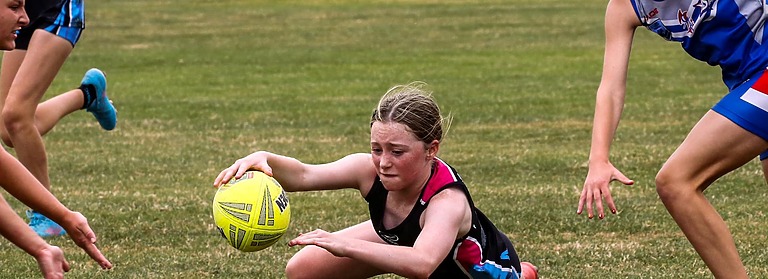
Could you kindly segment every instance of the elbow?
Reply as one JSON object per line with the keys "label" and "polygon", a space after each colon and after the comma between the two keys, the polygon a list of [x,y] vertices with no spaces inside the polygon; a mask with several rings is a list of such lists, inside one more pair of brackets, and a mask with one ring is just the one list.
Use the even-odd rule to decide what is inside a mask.
{"label": "elbow", "polygon": [[440,262],[425,261],[420,263],[409,264],[408,268],[403,273],[399,275],[409,278],[424,279],[428,279],[431,275],[437,268]]}

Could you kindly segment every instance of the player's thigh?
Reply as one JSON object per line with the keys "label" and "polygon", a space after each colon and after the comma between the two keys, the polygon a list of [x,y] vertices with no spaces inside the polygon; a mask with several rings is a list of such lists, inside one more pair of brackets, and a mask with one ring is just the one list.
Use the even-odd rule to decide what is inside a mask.
{"label": "player's thigh", "polygon": [[[7,51],[2,54],[2,63],[0,67],[0,112],[5,105],[9,90],[16,74],[26,54],[26,50],[13,50],[11,51]],[[4,122],[1,120],[2,116],[0,116],[0,135],[7,136],[7,131]],[[6,137],[4,141],[8,140]]]}
{"label": "player's thigh", "polygon": [[2,53],[2,63],[0,67],[0,104],[4,104],[7,95],[13,81],[19,68],[25,57],[26,50],[21,50],[17,49],[15,50],[7,51]]}
{"label": "player's thigh", "polygon": [[47,90],[71,52],[73,47],[71,43],[65,39],[41,29],[37,29],[33,35],[23,61],[19,66],[10,88],[6,104],[14,104],[23,108],[35,107]]}
{"label": "player's thigh", "polygon": [[[306,246],[294,255],[290,260],[286,269],[286,275],[290,278],[368,278],[379,274],[383,274],[384,272],[368,264],[350,258],[342,257],[336,257],[329,252],[316,246]],[[334,233],[347,238],[359,239],[372,242],[383,243],[374,230],[370,220]]]}
{"label": "player's thigh", "polygon": [[671,183],[677,185],[695,187],[705,187],[721,176],[745,164],[757,156],[768,148],[768,142],[754,134],[744,129],[718,113],[710,109],[694,127],[683,142],[664,164],[656,180],[662,184],[667,181],[680,182],[685,183]]}

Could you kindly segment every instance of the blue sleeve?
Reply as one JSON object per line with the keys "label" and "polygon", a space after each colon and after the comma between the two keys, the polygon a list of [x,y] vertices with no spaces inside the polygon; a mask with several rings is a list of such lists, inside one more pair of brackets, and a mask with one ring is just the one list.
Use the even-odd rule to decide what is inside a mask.
{"label": "blue sleeve", "polygon": [[760,158],[761,161],[764,160],[768,159],[768,150],[764,151],[766,152],[761,153],[759,158]]}

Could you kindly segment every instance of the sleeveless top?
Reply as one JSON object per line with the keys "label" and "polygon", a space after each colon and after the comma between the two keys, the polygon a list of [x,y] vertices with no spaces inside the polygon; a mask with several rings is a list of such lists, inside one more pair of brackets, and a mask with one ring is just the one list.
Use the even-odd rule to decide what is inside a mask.
{"label": "sleeveless top", "polygon": [[420,216],[429,204],[430,198],[446,188],[456,188],[462,190],[466,196],[472,211],[472,225],[468,233],[454,242],[450,252],[429,278],[508,278],[515,279],[519,278],[520,263],[513,246],[507,237],[496,228],[481,211],[475,207],[467,188],[456,171],[440,159],[435,159],[431,175],[418,200],[409,214],[400,224],[390,229],[385,228],[383,224],[383,218],[388,192],[384,187],[378,176],[369,192],[365,198],[368,203],[372,223],[376,232],[386,243],[402,246],[413,246],[422,229],[420,225]]}
{"label": "sleeveless top", "polygon": [[637,15],[643,25],[653,32],[670,41],[680,42],[684,50],[695,59],[706,62],[711,65],[721,67],[723,80],[727,87],[731,90],[753,76],[765,70],[768,65],[768,46],[764,45],[768,38],[765,30],[766,14],[766,0],[630,0]]}

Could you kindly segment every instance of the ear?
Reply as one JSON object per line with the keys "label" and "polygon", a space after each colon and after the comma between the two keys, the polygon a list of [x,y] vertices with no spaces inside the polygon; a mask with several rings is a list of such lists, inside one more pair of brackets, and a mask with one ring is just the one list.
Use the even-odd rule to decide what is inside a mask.
{"label": "ear", "polygon": [[441,142],[437,140],[433,140],[429,145],[427,149],[427,155],[429,159],[433,159],[437,154],[439,150],[440,143]]}

